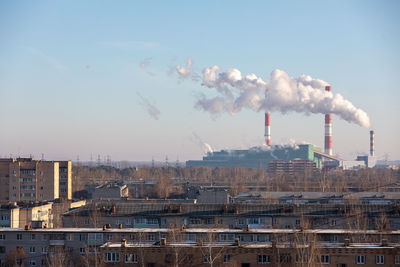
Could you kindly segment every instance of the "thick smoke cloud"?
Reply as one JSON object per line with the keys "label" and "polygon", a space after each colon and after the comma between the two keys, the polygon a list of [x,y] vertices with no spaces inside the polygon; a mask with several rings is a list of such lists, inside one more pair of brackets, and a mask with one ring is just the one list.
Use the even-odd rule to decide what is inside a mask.
{"label": "thick smoke cloud", "polygon": [[140,99],[139,104],[141,104],[146,110],[149,115],[156,120],[158,120],[160,115],[161,114],[159,109],[157,107],[150,103],[150,101],[138,93],[137,94]]}
{"label": "thick smoke cloud", "polygon": [[[216,89],[216,97],[209,97],[204,93],[200,95],[195,105],[196,108],[206,111],[214,115],[226,112],[230,114],[235,114],[245,108],[257,111],[279,111],[283,113],[296,112],[308,114],[313,113],[325,114],[330,113],[334,114],[347,121],[368,128],[370,125],[370,120],[367,114],[362,110],[357,108],[349,101],[339,94],[335,94],[325,91],[324,87],[329,84],[323,80],[315,79],[307,75],[302,75],[297,78],[291,77],[284,71],[277,69],[272,72],[269,81],[265,81],[254,74],[243,75],[238,69],[230,68],[221,73],[218,65],[203,69],[202,81],[202,85],[209,88]],[[191,71],[191,60],[186,69],[180,66],[176,68],[181,78],[187,77]]]}

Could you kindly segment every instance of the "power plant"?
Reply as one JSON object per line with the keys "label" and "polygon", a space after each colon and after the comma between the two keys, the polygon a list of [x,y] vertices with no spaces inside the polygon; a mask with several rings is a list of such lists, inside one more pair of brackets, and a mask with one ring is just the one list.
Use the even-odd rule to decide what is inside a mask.
{"label": "power plant", "polygon": [[[341,159],[333,156],[332,141],[332,114],[325,114],[324,153],[318,146],[311,144],[290,145],[284,146],[271,144],[271,125],[270,112],[265,112],[265,130],[264,134],[265,142],[264,146],[241,150],[225,150],[210,152],[200,160],[190,160],[185,163],[187,167],[203,166],[216,167],[233,167],[238,166],[246,168],[262,168],[269,171],[284,170],[291,172],[298,170],[303,171],[310,168],[315,169],[329,169],[336,168],[347,169],[372,168],[376,165],[374,139],[374,131],[370,130],[370,142],[369,155],[365,156],[358,156],[356,160],[350,161]],[[324,91],[331,92],[331,86],[326,86]]]}

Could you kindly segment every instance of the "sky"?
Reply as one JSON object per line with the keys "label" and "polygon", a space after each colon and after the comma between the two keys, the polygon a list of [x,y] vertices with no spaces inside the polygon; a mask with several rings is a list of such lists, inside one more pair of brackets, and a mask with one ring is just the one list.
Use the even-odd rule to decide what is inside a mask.
{"label": "sky", "polygon": [[[39,159],[43,153],[46,159],[88,160],[92,157],[111,155],[112,160],[163,161],[167,155],[170,161],[200,159],[204,154],[204,142],[214,149],[241,149],[262,145],[264,138],[264,113],[246,108],[233,115],[227,113],[211,114],[194,106],[202,94],[212,97],[218,94],[216,90],[202,85],[201,76],[204,69],[218,64],[222,72],[230,68],[237,68],[243,75],[254,74],[268,82],[272,71],[280,68],[293,78],[305,74],[331,84],[333,93],[339,93],[356,107],[367,112],[372,126],[365,128],[333,115],[333,153],[350,160],[369,151],[369,129],[375,130],[376,156],[380,159],[400,160],[400,91],[398,80],[400,73],[400,1],[387,1],[9,1],[0,1],[0,156],[33,156]],[[271,144],[299,143],[308,142],[323,148],[324,134],[324,114],[271,111]],[[185,66],[188,56],[193,60],[191,70],[200,76],[183,80],[177,73],[176,65]]]}

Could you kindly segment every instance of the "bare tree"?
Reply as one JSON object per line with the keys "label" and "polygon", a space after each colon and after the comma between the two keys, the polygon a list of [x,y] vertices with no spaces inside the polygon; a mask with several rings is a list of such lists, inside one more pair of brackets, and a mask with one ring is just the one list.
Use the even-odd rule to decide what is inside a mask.
{"label": "bare tree", "polygon": [[205,235],[203,235],[204,239],[200,239],[198,242],[203,257],[203,261],[204,263],[208,263],[211,267],[215,266],[216,262],[220,259],[225,248],[223,245],[218,246],[217,242],[217,236],[210,230],[211,231],[207,231]]}

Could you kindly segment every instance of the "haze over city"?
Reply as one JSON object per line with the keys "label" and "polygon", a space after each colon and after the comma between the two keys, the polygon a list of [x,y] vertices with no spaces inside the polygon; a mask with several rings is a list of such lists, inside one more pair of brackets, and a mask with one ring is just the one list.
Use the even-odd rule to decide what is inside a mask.
{"label": "haze over city", "polygon": [[[369,130],[375,130],[376,155],[378,159],[400,159],[398,85],[400,54],[399,1],[285,2],[255,2],[249,3],[225,1],[201,3],[161,2],[125,2],[119,3],[86,1],[74,4],[42,1],[5,1],[0,4],[0,121],[1,125],[0,157],[33,155],[50,159],[76,159],[87,160],[98,155],[111,155],[113,160],[164,160],[167,155],[171,161],[202,158],[208,144],[213,149],[241,149],[264,145],[264,111],[271,111],[272,144],[311,143],[324,148],[324,113],[333,112],[333,154],[348,160],[369,152]],[[277,75],[282,75],[296,86],[285,88],[305,97],[281,100],[279,93],[282,86],[273,83]],[[332,98],[323,92],[325,84],[332,87]],[[336,101],[326,109],[326,101],[336,97]],[[263,100],[266,88],[271,95]]]}

